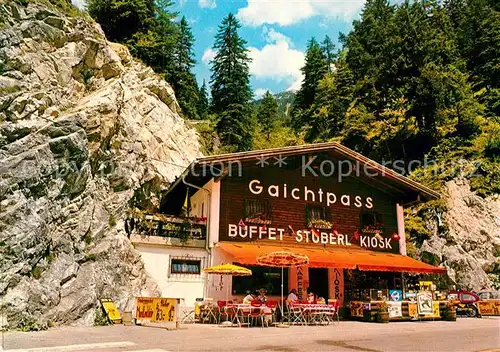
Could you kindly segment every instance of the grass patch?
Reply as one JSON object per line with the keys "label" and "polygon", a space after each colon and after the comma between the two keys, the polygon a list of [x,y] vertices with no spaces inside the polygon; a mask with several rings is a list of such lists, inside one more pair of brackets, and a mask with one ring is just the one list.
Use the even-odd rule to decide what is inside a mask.
{"label": "grass patch", "polygon": [[37,266],[35,266],[31,271],[31,276],[37,280],[41,277],[42,272],[41,269]]}
{"label": "grass patch", "polygon": [[108,222],[109,226],[111,227],[115,227],[117,223],[116,217],[114,215],[110,215]]}
{"label": "grass patch", "polygon": [[19,91],[22,89],[18,86],[8,86],[4,87],[0,87],[0,95],[5,94],[11,94]]}

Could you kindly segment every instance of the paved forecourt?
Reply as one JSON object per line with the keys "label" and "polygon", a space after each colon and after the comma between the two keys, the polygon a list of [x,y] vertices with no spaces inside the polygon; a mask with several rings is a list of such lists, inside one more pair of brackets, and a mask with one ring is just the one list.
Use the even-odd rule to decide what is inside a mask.
{"label": "paved forecourt", "polygon": [[295,326],[288,328],[229,328],[210,325],[185,325],[183,329],[175,331],[154,327],[133,326],[81,327],[71,327],[57,328],[46,331],[25,333],[19,332],[9,332],[4,334],[4,352],[48,352],[85,351],[100,352],[131,351],[152,352],[185,351],[280,351],[288,352],[303,351],[457,351],[483,351],[500,350],[500,319],[494,318],[473,319],[463,318],[453,322],[438,321],[379,324],[347,321],[328,326]]}

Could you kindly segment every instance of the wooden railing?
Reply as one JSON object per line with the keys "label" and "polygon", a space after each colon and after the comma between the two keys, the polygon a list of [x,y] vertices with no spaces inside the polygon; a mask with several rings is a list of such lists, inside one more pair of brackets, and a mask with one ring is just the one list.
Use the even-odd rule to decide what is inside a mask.
{"label": "wooden railing", "polygon": [[126,222],[126,227],[127,233],[134,235],[147,236],[153,236],[173,238],[179,239],[182,242],[187,242],[190,240],[206,240],[207,228],[206,224],[207,220],[206,218],[189,217],[182,217],[170,216],[162,214],[133,214]]}

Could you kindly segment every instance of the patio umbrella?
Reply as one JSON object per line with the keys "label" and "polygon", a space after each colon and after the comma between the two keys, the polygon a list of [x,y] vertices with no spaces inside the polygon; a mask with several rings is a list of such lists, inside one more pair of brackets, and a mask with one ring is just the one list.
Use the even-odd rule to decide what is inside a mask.
{"label": "patio umbrella", "polygon": [[[214,266],[204,269],[204,273],[205,272],[209,274],[228,275],[235,276],[251,276],[252,272],[250,269],[231,264],[227,263],[227,264],[218,265]],[[227,302],[229,299],[229,286],[228,284],[227,295]]]}
{"label": "patio umbrella", "polygon": [[298,266],[305,265],[309,263],[309,258],[305,255],[290,252],[282,251],[265,254],[257,257],[257,264],[264,266],[277,267],[281,267],[281,300],[282,304],[280,306],[282,317],[283,315],[283,307],[282,309],[284,295],[283,292],[283,269],[286,267],[293,267]]}

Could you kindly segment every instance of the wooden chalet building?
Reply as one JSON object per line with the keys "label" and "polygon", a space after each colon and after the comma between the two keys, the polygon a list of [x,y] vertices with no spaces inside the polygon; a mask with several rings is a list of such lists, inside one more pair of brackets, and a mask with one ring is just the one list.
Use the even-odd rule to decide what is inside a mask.
{"label": "wooden chalet building", "polygon": [[[159,282],[163,297],[182,298],[185,305],[193,305],[196,298],[208,297],[225,300],[228,284],[233,296],[242,297],[248,291],[266,287],[269,295],[278,296],[281,290],[280,269],[256,266],[256,257],[265,253],[284,250],[307,255],[310,261],[308,266],[285,269],[285,291],[296,288],[300,299],[305,299],[307,289],[325,298],[336,298],[343,301],[368,299],[373,290],[405,289],[402,273],[443,273],[445,269],[427,264],[408,257],[406,251],[403,208],[408,205],[439,198],[439,194],[337,143],[322,143],[203,157],[195,160],[171,186],[162,200],[161,215],[150,215],[151,232],[142,231],[137,227],[130,238],[144,258],[146,270]],[[202,270],[210,266],[229,262],[252,268],[252,277],[206,276]]]}

